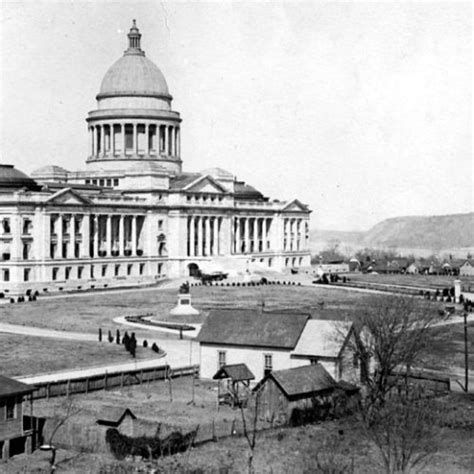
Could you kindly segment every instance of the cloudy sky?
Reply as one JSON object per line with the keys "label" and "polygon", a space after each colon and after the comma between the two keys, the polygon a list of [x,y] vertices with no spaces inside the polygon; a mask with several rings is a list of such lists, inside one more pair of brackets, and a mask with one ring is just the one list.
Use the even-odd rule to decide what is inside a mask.
{"label": "cloudy sky", "polygon": [[312,206],[312,227],[345,230],[364,230],[384,218],[402,215],[444,214],[473,211],[472,108],[472,15],[470,3],[437,2],[363,3],[315,2],[307,3],[107,1],[68,1],[56,2],[2,2],[2,46],[1,162],[11,163],[27,173],[44,164],[56,164],[71,170],[84,169],[88,149],[86,114],[95,107],[95,98],[106,70],[121,56],[127,44],[126,34],[134,17],[142,33],[142,46],[148,57],[157,63],[167,79],[175,109],[182,114],[182,155],[185,170],[196,171],[215,166],[225,168],[272,197],[290,199],[296,197]]}

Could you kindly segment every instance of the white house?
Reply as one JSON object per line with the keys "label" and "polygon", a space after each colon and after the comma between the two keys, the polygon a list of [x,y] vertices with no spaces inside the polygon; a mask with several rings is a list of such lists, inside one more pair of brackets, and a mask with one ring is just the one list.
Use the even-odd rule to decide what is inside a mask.
{"label": "white house", "polygon": [[342,379],[353,383],[360,382],[359,364],[353,354],[351,340],[354,334],[353,324],[349,322],[312,319],[308,314],[275,313],[250,310],[234,309],[236,310],[216,310],[211,312],[199,333],[201,373],[202,378],[211,379],[222,366],[232,364],[245,364],[255,376],[256,383],[271,371],[288,369],[311,364],[320,363],[338,381]]}
{"label": "white house", "polygon": [[354,337],[353,322],[312,319],[307,321],[304,329],[295,348],[291,354],[291,358],[295,360],[305,360],[313,364],[320,363],[336,381],[343,380],[354,383],[358,383],[360,379],[359,361],[354,354],[352,342]]}
{"label": "white house", "polygon": [[259,381],[268,373],[273,370],[281,370],[310,364],[308,359],[292,358],[292,352],[297,345],[306,324],[310,316],[305,314],[273,313],[247,309],[213,310],[203,325],[197,339],[200,344],[200,374],[202,378],[211,379],[222,366],[231,364],[244,363],[255,376],[255,380]]}
{"label": "white house", "polygon": [[462,276],[474,276],[474,260],[467,260],[460,266],[459,271],[459,275]]}

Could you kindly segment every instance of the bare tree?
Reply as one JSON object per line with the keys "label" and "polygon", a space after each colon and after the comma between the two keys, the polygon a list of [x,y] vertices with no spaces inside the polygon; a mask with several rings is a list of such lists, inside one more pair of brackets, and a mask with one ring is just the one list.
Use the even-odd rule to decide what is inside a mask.
{"label": "bare tree", "polygon": [[262,395],[261,390],[256,390],[258,391],[254,392],[253,402],[250,407],[251,411],[250,416],[251,414],[250,426],[248,425],[243,401],[239,400],[240,409],[243,427],[243,434],[247,441],[250,451],[248,459],[248,470],[249,474],[252,474],[254,471],[253,466],[254,454],[256,446],[257,438],[258,425],[259,407],[260,399]]}
{"label": "bare tree", "polygon": [[321,446],[315,454],[314,462],[309,468],[304,471],[318,474],[353,474],[355,469],[354,460],[354,454],[352,449],[346,444],[342,429],[339,434],[332,434],[325,438]]}
{"label": "bare tree", "polygon": [[365,427],[368,438],[372,440],[381,455],[384,468],[387,474],[411,472],[414,468],[421,468],[437,449],[436,439],[440,436],[439,427],[436,421],[439,417],[434,405],[429,399],[404,394],[390,397],[385,403],[365,412]]}
{"label": "bare tree", "polygon": [[383,403],[391,389],[396,382],[391,375],[395,369],[404,367],[408,370],[417,364],[421,364],[421,357],[431,338],[429,330],[440,318],[438,307],[431,303],[412,297],[393,295],[378,295],[370,298],[365,308],[359,312],[354,323],[355,337],[349,342],[354,353],[361,363],[361,377],[368,390],[368,403]]}

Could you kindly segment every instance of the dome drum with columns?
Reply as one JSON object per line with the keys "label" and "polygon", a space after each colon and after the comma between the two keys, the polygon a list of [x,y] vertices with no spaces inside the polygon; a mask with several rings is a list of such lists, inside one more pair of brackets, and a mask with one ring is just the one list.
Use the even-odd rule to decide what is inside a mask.
{"label": "dome drum with columns", "polygon": [[183,172],[180,149],[181,117],[171,106],[172,100],[164,75],[141,49],[141,35],[134,21],[128,36],[128,47],[123,56],[106,72],[97,97],[97,109],[88,113],[89,149],[85,170],[71,171],[52,165],[43,166],[32,173],[32,179],[10,166],[0,165],[0,293],[20,294],[67,289],[81,289],[149,284],[168,277],[192,277],[198,270],[209,271],[219,270],[232,275],[246,275],[248,271],[279,272],[310,265],[309,238],[309,208],[298,200],[284,201],[272,200],[224,169],[216,167],[199,172]]}
{"label": "dome drum with columns", "polygon": [[[181,169],[180,148],[180,117],[178,113],[171,110],[172,97],[169,93],[168,86],[162,73],[156,65],[146,57],[141,47],[141,35],[134,20],[133,25],[128,35],[129,45],[122,58],[112,65],[104,76],[97,99],[98,109],[90,112],[87,120],[89,127],[89,144],[90,154],[87,162],[90,168],[97,169],[101,167],[112,168],[115,160],[124,160],[130,165],[139,160],[158,160],[170,173],[179,173]],[[126,164],[122,161],[121,168]]]}

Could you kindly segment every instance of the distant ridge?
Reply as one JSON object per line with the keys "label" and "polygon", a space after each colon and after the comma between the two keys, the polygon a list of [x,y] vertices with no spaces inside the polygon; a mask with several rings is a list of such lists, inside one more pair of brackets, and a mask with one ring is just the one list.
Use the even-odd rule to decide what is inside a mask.
{"label": "distant ridge", "polygon": [[347,232],[323,230],[315,230],[311,232],[310,239],[312,247],[320,249],[322,244],[330,245],[338,242],[341,248],[346,247],[352,249],[368,247],[373,248],[402,249],[406,252],[412,250],[416,253],[417,249],[434,252],[449,251],[457,249],[474,249],[474,212],[471,213],[431,216],[408,216],[385,219],[365,232]]}

